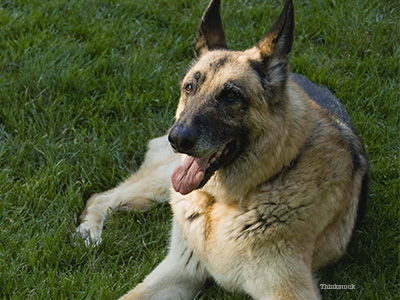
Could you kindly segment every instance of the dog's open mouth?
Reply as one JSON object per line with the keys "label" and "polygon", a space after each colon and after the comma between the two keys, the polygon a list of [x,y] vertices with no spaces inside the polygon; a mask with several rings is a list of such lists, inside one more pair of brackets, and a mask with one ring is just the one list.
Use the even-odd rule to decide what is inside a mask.
{"label": "dog's open mouth", "polygon": [[216,152],[209,156],[204,158],[198,158],[187,155],[181,163],[175,169],[171,177],[172,185],[175,191],[183,195],[188,194],[194,190],[203,187],[211,177],[217,170],[231,162],[237,147],[236,141],[232,141],[219,148]]}

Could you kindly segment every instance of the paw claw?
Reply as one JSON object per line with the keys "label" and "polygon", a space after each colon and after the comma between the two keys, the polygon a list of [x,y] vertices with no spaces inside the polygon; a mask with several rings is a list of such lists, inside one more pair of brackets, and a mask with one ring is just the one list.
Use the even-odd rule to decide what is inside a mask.
{"label": "paw claw", "polygon": [[91,230],[82,224],[81,225],[77,227],[76,231],[73,235],[73,239],[76,245],[77,244],[78,244],[77,240],[80,239],[84,241],[86,247],[94,247],[99,246],[102,240],[101,235],[101,231],[95,230]]}

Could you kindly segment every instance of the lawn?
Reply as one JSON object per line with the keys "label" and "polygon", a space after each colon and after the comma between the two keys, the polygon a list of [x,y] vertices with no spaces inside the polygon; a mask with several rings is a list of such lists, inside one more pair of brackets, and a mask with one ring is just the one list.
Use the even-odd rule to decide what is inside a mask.
{"label": "lawn", "polygon": [[[198,23],[208,1],[168,0],[0,0],[0,299],[116,299],[143,279],[166,256],[171,214],[168,204],[159,205],[147,213],[116,213],[106,221],[102,245],[87,249],[83,243],[74,244],[72,236],[78,223],[78,217],[90,195],[113,187],[129,175],[142,161],[148,139],[161,135],[172,125],[175,107],[179,96],[179,78],[193,58],[192,46]],[[323,299],[399,299],[400,165],[400,35],[399,2],[395,0],[350,1],[346,0],[296,0],[295,4],[296,16],[296,35],[291,61],[292,69],[329,88],[343,101],[365,143],[372,167],[369,203],[366,218],[355,234],[347,254],[338,264],[319,273],[319,283],[354,285],[352,290],[322,290]],[[283,5],[280,1],[244,0],[222,0],[223,17],[228,43],[233,49],[246,49],[260,39],[278,15]],[[243,295],[229,293],[214,285],[201,299],[245,299]]]}

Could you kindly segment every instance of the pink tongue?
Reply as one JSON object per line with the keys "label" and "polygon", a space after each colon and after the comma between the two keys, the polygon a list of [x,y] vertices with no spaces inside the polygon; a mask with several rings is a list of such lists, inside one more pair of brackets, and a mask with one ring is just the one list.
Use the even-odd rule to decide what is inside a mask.
{"label": "pink tongue", "polygon": [[190,156],[186,156],[182,163],[176,167],[172,175],[171,179],[173,187],[175,191],[185,195],[191,192],[199,186],[203,177],[208,163],[208,159],[204,159],[196,158]]}

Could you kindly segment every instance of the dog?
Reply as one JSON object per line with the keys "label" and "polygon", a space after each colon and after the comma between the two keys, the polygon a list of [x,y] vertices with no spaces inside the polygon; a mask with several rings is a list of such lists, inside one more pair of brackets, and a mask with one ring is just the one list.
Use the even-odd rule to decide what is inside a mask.
{"label": "dog", "polygon": [[303,76],[289,72],[289,53],[292,47],[294,30],[294,16],[292,0],[287,0],[282,12],[267,33],[255,46],[244,51],[232,51],[228,49],[220,15],[220,0],[211,0],[201,20],[194,48],[196,59],[183,77],[181,84],[181,94],[176,113],[176,122],[165,136],[151,140],[143,164],[136,173],[114,189],[90,197],[81,216],[82,223],[76,230],[89,244],[100,242],[104,220],[109,210],[124,209],[147,210],[152,202],[170,201],[173,213],[172,229],[169,252],[164,260],[138,285],[120,299],[128,300],[191,299],[206,289],[210,279],[228,290],[238,290],[256,299],[321,299],[313,274],[322,267],[336,262],[345,252],[353,232],[363,216],[368,192],[369,164],[366,152],[343,105],[327,88],[316,85]]}

